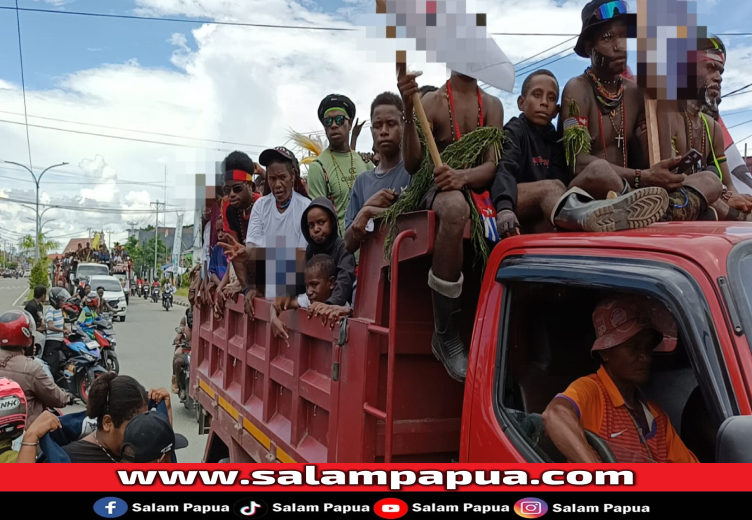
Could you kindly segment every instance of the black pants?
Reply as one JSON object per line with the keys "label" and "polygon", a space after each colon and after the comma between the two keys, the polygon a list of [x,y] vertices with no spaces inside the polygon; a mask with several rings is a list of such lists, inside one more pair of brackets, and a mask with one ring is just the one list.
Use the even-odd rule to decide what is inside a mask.
{"label": "black pants", "polygon": [[63,346],[63,341],[59,340],[48,340],[45,342],[43,359],[48,365],[55,381],[58,379],[60,366],[60,352]]}

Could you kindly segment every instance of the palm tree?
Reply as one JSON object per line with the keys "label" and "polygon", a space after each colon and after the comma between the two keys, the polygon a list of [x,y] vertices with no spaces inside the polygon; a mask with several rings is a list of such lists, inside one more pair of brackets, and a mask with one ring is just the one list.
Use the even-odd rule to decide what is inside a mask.
{"label": "palm tree", "polygon": [[[39,236],[40,258],[45,258],[47,255],[47,251],[57,249],[60,245],[57,241],[45,238],[44,233],[40,233]],[[34,240],[33,235],[25,235],[20,241],[20,247],[23,251],[30,252],[34,252],[36,249],[36,243]]]}

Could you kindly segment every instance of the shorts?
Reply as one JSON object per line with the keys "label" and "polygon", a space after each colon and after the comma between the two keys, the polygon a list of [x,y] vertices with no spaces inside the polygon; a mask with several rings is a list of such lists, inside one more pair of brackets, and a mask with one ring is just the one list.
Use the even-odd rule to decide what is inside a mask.
{"label": "shorts", "polygon": [[708,206],[703,196],[693,188],[685,185],[682,189],[669,192],[669,206],[667,211],[663,217],[658,221],[662,222],[695,221],[707,210]]}
{"label": "shorts", "polygon": [[440,191],[438,187],[434,184],[424,195],[422,199],[421,198],[420,208],[424,210],[431,210],[435,200],[436,195]]}

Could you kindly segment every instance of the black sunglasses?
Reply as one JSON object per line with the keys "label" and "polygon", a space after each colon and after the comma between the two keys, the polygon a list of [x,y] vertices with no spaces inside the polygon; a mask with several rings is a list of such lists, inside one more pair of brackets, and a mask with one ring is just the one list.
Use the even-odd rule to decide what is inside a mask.
{"label": "black sunglasses", "polygon": [[332,126],[333,122],[337,124],[338,126],[342,126],[346,120],[350,120],[347,116],[343,115],[339,115],[332,117],[325,117],[323,120],[323,125],[328,128]]}
{"label": "black sunglasses", "polygon": [[229,195],[231,191],[232,192],[238,194],[242,192],[245,186],[245,184],[236,184],[238,185],[228,186],[223,186],[223,191],[225,195]]}

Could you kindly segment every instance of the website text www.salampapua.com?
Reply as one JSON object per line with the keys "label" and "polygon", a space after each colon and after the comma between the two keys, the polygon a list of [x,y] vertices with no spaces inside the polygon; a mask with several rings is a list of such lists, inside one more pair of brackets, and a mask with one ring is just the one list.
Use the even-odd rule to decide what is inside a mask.
{"label": "website text www.salampapua.com", "polygon": [[240,471],[179,470],[117,471],[121,484],[127,486],[151,486],[157,484],[168,486],[250,486],[255,487],[276,486],[319,486],[326,487],[349,486],[388,486],[392,491],[411,486],[440,487],[447,490],[454,490],[469,486],[560,486],[564,485],[617,487],[634,485],[634,475],[632,471],[597,470],[593,471],[577,470],[573,471],[549,470],[533,476],[523,470],[422,470],[418,471],[410,470],[320,470],[315,466],[304,466],[304,470],[258,470],[250,472],[249,478],[242,477]]}

